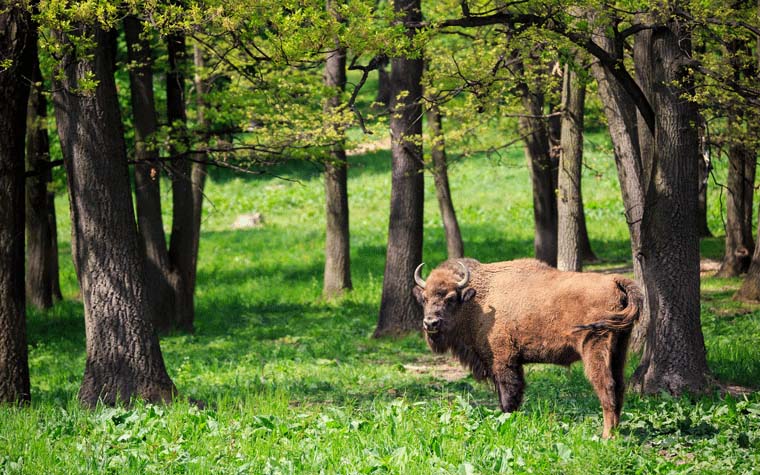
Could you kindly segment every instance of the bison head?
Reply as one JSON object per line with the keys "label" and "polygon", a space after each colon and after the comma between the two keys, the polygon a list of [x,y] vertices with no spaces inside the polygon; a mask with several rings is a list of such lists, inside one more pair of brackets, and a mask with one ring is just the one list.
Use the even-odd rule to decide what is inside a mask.
{"label": "bison head", "polygon": [[426,333],[430,335],[445,331],[455,325],[454,319],[457,309],[464,303],[472,299],[476,293],[475,289],[467,287],[470,277],[469,269],[461,262],[457,262],[463,271],[463,277],[458,276],[455,271],[447,267],[440,267],[433,270],[426,281],[421,278],[421,269],[425,263],[420,264],[415,271],[414,278],[417,285],[413,289],[414,296],[423,308],[424,314],[423,327]]}

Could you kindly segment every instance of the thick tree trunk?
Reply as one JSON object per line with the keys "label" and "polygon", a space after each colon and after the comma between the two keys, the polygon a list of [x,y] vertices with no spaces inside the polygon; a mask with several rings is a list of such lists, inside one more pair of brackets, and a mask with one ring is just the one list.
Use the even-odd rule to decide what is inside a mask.
{"label": "thick tree trunk", "polygon": [[[73,255],[84,302],[87,358],[79,399],[85,406],[94,407],[99,400],[109,405],[139,397],[152,402],[170,401],[176,390],[166,371],[157,338],[153,330],[151,310],[145,288],[144,261],[134,217],[122,125],[113,73],[112,43],[116,36],[97,27],[79,24],[76,31],[94,38],[94,50],[79,51],[64,33],[56,33],[57,39],[69,46],[61,60],[60,69],[56,75],[54,101],[59,134],[66,168],[71,208]],[[99,82],[94,90],[83,92],[79,90],[82,78],[91,75]]]}
{"label": "thick tree trunk", "polygon": [[[754,178],[755,152],[743,144],[737,143],[729,147],[728,156],[728,170],[726,210],[725,241],[725,253],[716,277],[735,277],[747,271],[750,265],[754,247],[752,232],[752,201]],[[749,207],[748,211],[745,207]]]}
{"label": "thick tree trunk", "polygon": [[464,247],[458,222],[452,200],[448,177],[446,151],[440,111],[437,105],[432,105],[427,112],[427,118],[431,133],[431,153],[433,164],[433,171],[437,198],[443,222],[447,246],[448,259],[464,257]]}
{"label": "thick tree trunk", "polygon": [[[612,77],[611,73],[597,64],[593,69],[605,109],[615,150],[634,257],[634,269],[637,279],[643,277],[647,299],[649,320],[643,357],[633,382],[634,388],[646,393],[655,393],[664,390],[677,395],[685,391],[701,391],[705,389],[707,369],[703,336],[701,332],[699,306],[699,250],[696,222],[698,187],[696,120],[696,107],[681,98],[686,91],[675,84],[690,85],[684,70],[683,46],[688,44],[688,37],[677,32],[675,24],[662,25],[654,32],[648,31],[640,33],[634,48],[637,68],[637,79],[655,110],[656,117],[653,153],[650,160],[645,128],[637,127],[636,111],[631,98]],[[601,46],[608,51],[614,51],[610,42],[600,33]]]}
{"label": "thick tree trunk", "polygon": [[159,155],[158,150],[151,142],[157,130],[157,117],[153,86],[153,60],[150,42],[145,38],[140,38],[143,29],[138,18],[128,15],[124,20],[124,27],[129,59],[131,66],[129,73],[132,111],[135,128],[135,158],[138,163],[134,167],[134,178],[138,227],[146,258],[145,271],[148,296],[155,320],[154,325],[162,330],[167,330],[165,323],[174,319],[174,292],[170,284],[172,277],[161,208]]}
{"label": "thick tree trunk", "polygon": [[[388,241],[379,320],[374,333],[375,337],[398,334],[420,329],[422,316],[420,307],[413,298],[412,291],[415,284],[413,274],[422,257],[423,217],[424,191],[423,174],[421,104],[422,93],[421,80],[424,60],[400,57],[392,59],[391,74],[391,117],[390,124],[392,144],[392,183]],[[394,0],[394,11],[405,21],[419,22],[422,18],[419,0]],[[414,35],[413,30],[408,30],[408,35]]]}
{"label": "thick tree trunk", "polygon": [[36,44],[29,47],[35,49],[32,58],[32,78],[33,87],[30,92],[27,115],[26,161],[28,170],[35,173],[26,179],[26,211],[27,257],[26,291],[28,302],[37,308],[44,309],[52,307],[54,299],[61,300],[57,258],[57,235],[55,219],[54,194],[48,191],[48,186],[52,179],[49,163],[50,159],[48,132],[46,124],[47,112],[47,101],[41,92],[43,83],[37,56]]}
{"label": "thick tree trunk", "polygon": [[557,230],[556,169],[557,165],[552,159],[546,121],[542,119],[544,102],[543,95],[530,90],[526,86],[522,99],[525,115],[519,118],[520,135],[524,137],[525,145],[525,152],[531,176],[533,191],[533,206],[535,227],[534,244],[534,251],[536,259],[543,261],[552,266],[556,266],[557,258]]}
{"label": "thick tree trunk", "polygon": [[32,76],[32,59],[37,50],[31,46],[37,41],[31,17],[23,6],[5,6],[0,13],[0,57],[12,63],[0,67],[0,95],[3,101],[3,108],[0,114],[0,403],[22,403],[30,400],[30,387],[25,312],[24,225],[25,217],[24,176],[25,172],[24,145],[29,89],[28,78]]}
{"label": "thick tree trunk", "polygon": [[581,183],[581,169],[583,149],[583,136],[585,85],[579,79],[577,73],[571,70],[569,66],[565,65],[562,93],[562,103],[560,155],[558,186],[559,191],[557,203],[558,211],[558,245],[557,266],[559,270],[574,271],[581,271],[583,254],[581,246],[581,233],[583,218]]}
{"label": "thick tree trunk", "polygon": [[701,392],[706,388],[708,370],[700,317],[699,239],[696,226],[698,199],[698,168],[694,157],[698,156],[697,109],[693,103],[683,99],[684,94],[690,94],[691,82],[685,67],[687,60],[685,53],[690,47],[690,37],[674,23],[670,22],[652,32],[651,43],[653,88],[650,102],[655,106],[655,151],[642,224],[642,254],[644,277],[650,287],[650,319],[644,353],[632,381],[634,387],[644,393],[658,393],[664,390],[672,394],[680,394],[686,391]]}
{"label": "thick tree trunk", "polygon": [[167,118],[172,127],[173,141],[170,171],[172,183],[172,225],[169,249],[169,256],[172,267],[172,275],[171,284],[174,290],[175,306],[175,314],[172,321],[163,321],[160,326],[162,330],[174,327],[184,331],[192,332],[194,319],[195,262],[199,236],[194,235],[194,215],[192,173],[191,162],[185,157],[189,144],[187,139],[185,94],[186,43],[184,34],[171,34],[167,39],[167,46],[169,61],[169,70],[166,75],[167,103]]}
{"label": "thick tree trunk", "polygon": [[[350,265],[350,248],[349,215],[347,183],[347,163],[344,145],[342,139],[332,146],[330,159],[325,163],[326,234],[325,247],[325,261],[323,291],[324,296],[330,298],[352,288]],[[328,116],[341,107],[341,95],[346,85],[346,49],[336,44],[336,49],[327,54],[324,75],[324,85],[335,92],[325,103],[324,112]],[[330,1],[326,6],[331,13],[335,14]]]}

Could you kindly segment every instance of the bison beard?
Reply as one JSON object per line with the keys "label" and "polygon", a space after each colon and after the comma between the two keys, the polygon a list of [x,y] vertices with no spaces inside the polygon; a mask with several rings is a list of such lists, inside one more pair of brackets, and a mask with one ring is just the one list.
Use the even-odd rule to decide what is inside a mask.
{"label": "bison beard", "polygon": [[501,410],[511,413],[520,406],[525,385],[522,365],[528,363],[548,363],[567,365],[582,359],[586,375],[600,400],[604,417],[603,437],[607,438],[618,424],[623,402],[625,385],[623,373],[629,337],[642,305],[642,294],[634,282],[621,276],[583,273],[561,272],[533,259],[484,264],[472,259],[448,260],[432,271],[426,282],[421,279],[419,266],[415,274],[414,294],[424,310],[423,326],[428,346],[437,354],[449,351],[470,369],[477,380],[491,380],[497,389]]}

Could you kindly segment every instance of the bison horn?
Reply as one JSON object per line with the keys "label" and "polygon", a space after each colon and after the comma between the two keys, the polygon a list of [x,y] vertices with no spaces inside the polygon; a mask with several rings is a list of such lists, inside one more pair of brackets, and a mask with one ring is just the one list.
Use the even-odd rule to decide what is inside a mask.
{"label": "bison horn", "polygon": [[426,282],[422,279],[421,274],[421,270],[424,265],[425,265],[424,262],[417,266],[417,267],[414,273],[414,279],[417,285],[423,289],[426,287]]}
{"label": "bison horn", "polygon": [[470,278],[470,273],[467,267],[460,261],[458,261],[458,263],[462,268],[464,272],[464,276],[462,280],[457,283],[457,287],[460,289],[464,288],[468,283]]}

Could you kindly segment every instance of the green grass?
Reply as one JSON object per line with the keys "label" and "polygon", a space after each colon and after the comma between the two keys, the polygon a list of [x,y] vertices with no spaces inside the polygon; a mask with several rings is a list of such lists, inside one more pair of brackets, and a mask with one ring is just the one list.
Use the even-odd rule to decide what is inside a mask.
{"label": "green grass", "polygon": [[[284,166],[274,172],[298,181],[286,181],[269,176],[250,178],[214,171],[208,184],[198,277],[196,334],[163,337],[162,346],[168,370],[183,395],[208,401],[209,409],[199,410],[182,402],[166,407],[142,405],[85,411],[76,404],[76,394],[84,368],[84,324],[70,257],[66,198],[58,197],[64,301],[46,313],[30,311],[29,330],[33,404],[26,409],[0,408],[0,473],[54,474],[87,473],[388,473],[411,474],[452,473],[756,473],[760,464],[760,394],[737,398],[714,395],[696,398],[628,397],[617,439],[601,441],[601,410],[579,364],[568,369],[541,365],[529,368],[527,393],[520,413],[502,415],[490,388],[467,377],[450,381],[431,370],[452,360],[431,355],[418,334],[397,340],[371,340],[382,286],[390,181],[387,151],[351,158],[350,191],[354,291],[336,302],[320,298],[323,248],[323,186],[319,171],[309,164]],[[483,157],[455,162],[451,169],[452,189],[469,255],[488,262],[532,254],[531,194],[521,149],[496,162]],[[760,310],[730,300],[740,280],[707,278],[703,284],[703,323],[710,367],[718,379],[755,387],[760,379]],[[628,266],[630,249],[610,151],[592,144],[589,164],[599,175],[586,170],[584,194],[592,245],[606,267]],[[426,179],[425,260],[433,265],[445,258],[445,245],[431,180]],[[256,229],[231,230],[236,215],[255,211],[264,214],[265,226]],[[718,238],[703,242],[703,254],[719,258],[723,242]],[[721,228],[716,192],[712,192],[710,224],[716,234]]]}

